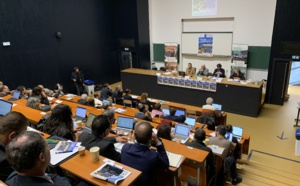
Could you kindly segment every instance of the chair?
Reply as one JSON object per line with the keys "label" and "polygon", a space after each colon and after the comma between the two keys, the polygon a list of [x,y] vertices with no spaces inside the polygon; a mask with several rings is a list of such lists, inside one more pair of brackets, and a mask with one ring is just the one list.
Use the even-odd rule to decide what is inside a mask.
{"label": "chair", "polygon": [[124,98],[123,103],[124,101],[124,106],[126,106],[130,105],[131,108],[132,106],[132,100],[125,100]]}
{"label": "chair", "polygon": [[169,109],[170,108],[169,105],[163,104],[162,103],[161,108]]}
{"label": "chair", "polygon": [[208,76],[212,76],[213,74],[209,72],[207,75]]}
{"label": "chair", "polygon": [[162,71],[166,71],[166,68],[164,67],[160,67],[161,72]]}
{"label": "chair", "polygon": [[152,67],[152,70],[157,70],[157,67]]}
{"label": "chair", "polygon": [[185,72],[183,71],[178,71],[179,76],[185,77],[183,76],[185,76]]}
{"label": "chair", "polygon": [[195,73],[197,73],[195,66],[194,68],[193,66]]}
{"label": "chair", "polygon": [[197,112],[195,110],[187,109],[186,110],[186,116],[192,115],[197,116]]}

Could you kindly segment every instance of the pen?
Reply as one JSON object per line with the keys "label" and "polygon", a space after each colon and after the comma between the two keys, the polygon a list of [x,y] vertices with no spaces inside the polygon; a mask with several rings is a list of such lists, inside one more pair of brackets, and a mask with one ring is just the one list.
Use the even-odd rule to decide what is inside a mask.
{"label": "pen", "polygon": [[65,153],[72,152],[74,151],[63,151],[61,152],[55,152],[55,154],[60,154]]}

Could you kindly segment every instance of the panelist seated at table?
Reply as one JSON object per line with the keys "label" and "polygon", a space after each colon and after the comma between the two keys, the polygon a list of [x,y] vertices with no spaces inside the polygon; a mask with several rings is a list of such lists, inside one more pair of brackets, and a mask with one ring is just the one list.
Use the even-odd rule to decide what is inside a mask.
{"label": "panelist seated at table", "polygon": [[145,107],[148,107],[147,111],[148,109],[151,113],[152,109],[151,103],[148,99],[148,93],[142,93],[141,96],[140,102],[145,105],[148,105]]}
{"label": "panelist seated at table", "polygon": [[175,116],[176,110],[176,109],[172,107],[169,109],[170,115],[167,115],[162,118],[173,121],[178,121],[178,116]]}
{"label": "panelist seated at table", "polygon": [[137,118],[149,121],[152,121],[151,113],[146,109],[144,104],[140,103],[138,105],[138,110],[140,111],[134,114],[134,118]]}
{"label": "panelist seated at table", "polygon": [[9,185],[17,185],[56,186],[64,185],[65,186],[69,186],[73,185],[72,180],[66,177],[62,177],[55,174],[46,173],[47,168],[50,163],[50,150],[47,142],[39,133],[31,131],[27,131],[22,133],[12,140],[8,145],[6,149],[7,151],[7,158],[10,164],[16,171],[11,174],[5,182]]}
{"label": "panelist seated at table", "polygon": [[26,117],[22,114],[21,113],[12,111],[7,114],[0,119],[0,180],[6,180],[10,173],[14,171],[13,169],[8,162],[6,158],[6,151],[5,149],[7,145],[11,142],[11,140],[17,136],[17,134],[21,133],[27,130],[27,125],[28,127],[29,122]]}
{"label": "panelist seated at table", "polygon": [[198,128],[195,132],[194,136],[194,140],[191,142],[186,142],[185,145],[209,152],[209,153],[206,159],[207,164],[206,165],[206,172],[207,180],[211,180],[211,179],[215,174],[215,163],[214,156],[212,150],[203,143],[203,142],[206,138],[206,134],[204,130],[200,128]]}
{"label": "panelist seated at table", "polygon": [[[138,179],[134,185],[141,186],[148,186],[157,185],[156,180],[156,174],[157,170],[161,170],[169,168],[169,160],[163,144],[152,131],[152,126],[147,122],[142,121],[135,125],[135,131],[134,136],[137,143],[131,144],[125,144],[122,149],[121,154],[121,163],[141,171],[142,175]],[[150,150],[151,142],[156,144],[157,151]]]}
{"label": "panelist seated at table", "polygon": [[92,132],[91,134],[84,132],[81,133],[78,138],[78,141],[81,142],[81,146],[83,146],[88,150],[93,147],[96,146],[100,148],[100,152],[99,150],[100,155],[106,157],[115,161],[119,162],[121,161],[121,157],[120,153],[115,150],[114,143],[119,142],[127,142],[127,137],[123,136],[119,137],[107,137],[109,133],[112,126],[112,123],[110,122],[109,117],[104,115],[99,115],[101,116],[96,116],[93,121],[91,126]]}
{"label": "panelist seated at table", "polygon": [[192,77],[195,76],[196,72],[195,73],[195,68],[193,68],[191,63],[188,63],[188,67],[186,69],[185,75],[188,76]]}
{"label": "panelist seated at table", "polygon": [[160,103],[156,103],[154,106],[154,108],[151,113],[151,117],[154,118],[152,117],[164,118],[162,117],[166,116],[162,111],[161,104]]}
{"label": "panelist seated at table", "polygon": [[213,75],[213,76],[218,77],[226,77],[225,72],[225,70],[223,69],[221,64],[219,64],[221,63],[217,64],[217,68],[214,70]]}
{"label": "panelist seated at table", "polygon": [[201,66],[201,67],[197,73],[197,75],[206,76],[208,75],[209,71],[210,70],[206,68],[205,64],[204,64],[202,65]]}
{"label": "panelist seated at table", "polygon": [[229,77],[232,79],[245,80],[245,76],[244,75],[240,70],[241,69],[237,68],[235,69],[234,70],[234,71],[232,75]]}

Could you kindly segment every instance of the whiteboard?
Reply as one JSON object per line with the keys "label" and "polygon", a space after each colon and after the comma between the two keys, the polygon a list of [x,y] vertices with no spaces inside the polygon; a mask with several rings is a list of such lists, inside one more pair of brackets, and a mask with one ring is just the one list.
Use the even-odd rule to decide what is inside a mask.
{"label": "whiteboard", "polygon": [[[213,43],[212,54],[216,56],[231,56],[232,39],[233,35],[232,33],[206,33],[213,36]],[[181,48],[183,56],[184,54],[197,55],[198,53],[198,44],[199,36],[205,33],[182,33],[182,44]]]}

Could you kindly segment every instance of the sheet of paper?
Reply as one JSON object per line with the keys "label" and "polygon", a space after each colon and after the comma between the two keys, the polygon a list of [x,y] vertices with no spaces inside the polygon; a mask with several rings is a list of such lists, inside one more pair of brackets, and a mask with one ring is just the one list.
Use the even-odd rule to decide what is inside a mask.
{"label": "sheet of paper", "polygon": [[221,155],[223,154],[224,148],[222,148],[216,145],[208,145],[207,147],[211,148],[214,154],[215,153]]}
{"label": "sheet of paper", "polygon": [[166,72],[162,74],[169,75],[173,73],[170,72]]}
{"label": "sheet of paper", "polygon": [[136,95],[132,95],[130,96],[134,99],[137,99],[139,97]]}

